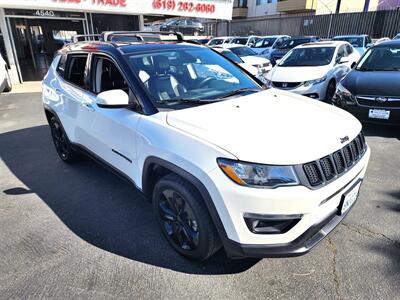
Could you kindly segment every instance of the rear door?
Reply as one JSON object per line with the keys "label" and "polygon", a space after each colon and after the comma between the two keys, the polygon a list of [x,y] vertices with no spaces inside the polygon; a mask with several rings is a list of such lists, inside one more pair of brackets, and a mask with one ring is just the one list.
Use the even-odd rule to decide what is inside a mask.
{"label": "rear door", "polygon": [[82,108],[85,90],[87,87],[85,80],[86,80],[86,73],[88,54],[86,53],[72,53],[62,56],[57,71],[59,80],[57,86],[55,86],[55,91],[60,101],[60,105],[53,105],[56,111],[70,140],[75,143],[79,142],[78,139],[78,121],[80,116],[80,112]]}

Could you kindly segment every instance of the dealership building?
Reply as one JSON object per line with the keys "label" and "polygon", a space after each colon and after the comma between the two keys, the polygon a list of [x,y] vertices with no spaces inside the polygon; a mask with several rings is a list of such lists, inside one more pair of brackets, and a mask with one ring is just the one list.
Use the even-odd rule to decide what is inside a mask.
{"label": "dealership building", "polygon": [[190,17],[212,19],[231,20],[233,0],[119,0],[0,0],[0,25],[1,33],[0,46],[1,54],[8,64],[11,78],[14,83],[21,83],[25,81],[41,80],[46,73],[54,54],[66,43],[70,41],[72,36],[78,34],[97,34],[104,31],[137,30],[143,29],[145,19],[163,18],[164,15],[171,16]]}

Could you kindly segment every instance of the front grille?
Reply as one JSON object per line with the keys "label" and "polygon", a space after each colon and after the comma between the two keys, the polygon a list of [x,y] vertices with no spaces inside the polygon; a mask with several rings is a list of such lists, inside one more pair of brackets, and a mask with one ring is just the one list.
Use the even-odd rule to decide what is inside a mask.
{"label": "front grille", "polygon": [[303,83],[301,82],[273,82],[274,87],[278,88],[287,89],[293,89],[301,85]]}
{"label": "front grille", "polygon": [[[374,108],[376,107],[381,108],[395,108],[400,109],[400,98],[385,97],[373,96],[358,96],[356,98],[359,105]],[[376,100],[381,98],[381,101]]]}
{"label": "front grille", "polygon": [[303,165],[303,169],[309,183],[313,187],[317,187],[323,184],[331,181],[348,171],[348,170],[360,160],[366,151],[367,147],[363,133],[361,133],[347,145],[341,149],[332,154],[313,162],[308,163]]}

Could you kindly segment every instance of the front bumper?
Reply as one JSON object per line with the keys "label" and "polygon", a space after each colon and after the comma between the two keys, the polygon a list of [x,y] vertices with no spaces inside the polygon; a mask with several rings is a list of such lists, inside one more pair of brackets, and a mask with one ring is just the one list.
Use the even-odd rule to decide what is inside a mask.
{"label": "front bumper", "polygon": [[[227,253],[231,258],[250,257],[271,257],[294,256],[305,254],[315,246],[341,222],[348,212],[343,215],[338,214],[343,196],[364,178],[370,155],[369,147],[364,155],[352,169],[334,181],[318,189],[311,189],[304,186],[283,187],[274,189],[262,189],[242,187],[232,182],[218,168],[209,173],[210,181],[204,183],[208,188],[222,223],[226,236],[221,239]],[[288,231],[280,234],[262,234],[251,232],[244,218],[245,214],[261,214],[277,216],[302,215],[301,220]]]}
{"label": "front bumper", "polygon": [[316,84],[309,86],[304,86],[304,84],[302,84],[295,88],[291,89],[286,89],[280,88],[283,90],[291,92],[318,100],[324,100],[326,97],[327,82],[325,80],[324,82],[317,84]]}

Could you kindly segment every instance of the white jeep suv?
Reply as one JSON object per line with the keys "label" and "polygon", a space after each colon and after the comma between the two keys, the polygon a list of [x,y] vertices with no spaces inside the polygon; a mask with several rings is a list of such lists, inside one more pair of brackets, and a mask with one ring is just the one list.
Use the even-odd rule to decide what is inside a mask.
{"label": "white jeep suv", "polygon": [[113,43],[111,33],[105,41],[83,41],[66,46],[55,58],[43,82],[43,104],[57,152],[64,162],[73,163],[83,153],[93,157],[125,176],[152,201],[155,213],[163,233],[174,249],[186,257],[206,260],[222,246],[231,258],[254,257],[295,256],[306,253],[338,225],[356,201],[369,159],[370,151],[361,132],[362,126],[353,116],[343,110],[284,91],[264,88],[258,80],[219,54],[206,47],[183,42],[179,34],[176,42],[143,42],[138,34],[138,42]]}

